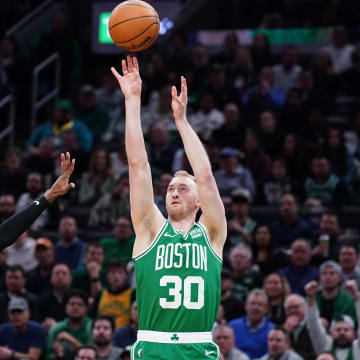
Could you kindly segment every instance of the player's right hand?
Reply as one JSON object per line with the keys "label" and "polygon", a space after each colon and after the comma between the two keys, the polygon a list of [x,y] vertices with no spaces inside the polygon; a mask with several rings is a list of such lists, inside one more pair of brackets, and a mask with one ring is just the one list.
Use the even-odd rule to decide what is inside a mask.
{"label": "player's right hand", "polygon": [[111,70],[118,82],[124,95],[125,99],[129,99],[132,97],[140,97],[141,91],[142,81],[139,72],[139,66],[136,57],[127,56],[127,60],[122,60],[122,71],[123,75],[120,75],[114,67],[111,68]]}

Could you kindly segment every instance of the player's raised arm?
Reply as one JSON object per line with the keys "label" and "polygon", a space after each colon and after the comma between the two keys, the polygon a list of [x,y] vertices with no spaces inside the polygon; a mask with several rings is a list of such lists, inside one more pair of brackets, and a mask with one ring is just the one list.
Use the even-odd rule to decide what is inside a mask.
{"label": "player's raised arm", "polygon": [[[141,109],[141,87],[142,83],[139,72],[139,67],[136,57],[127,56],[127,61],[122,60],[122,76],[112,67],[111,70],[118,81],[125,98],[126,119],[125,128],[125,140],[126,150],[129,167],[130,193],[131,215],[133,224],[137,237],[144,235],[144,229],[152,232],[156,232],[156,221],[160,216],[160,221],[163,221],[163,217],[157,208],[154,203],[153,189],[150,166],[148,160],[141,125],[140,111]],[[155,223],[149,219],[154,219],[155,215]]]}
{"label": "player's raised arm", "polygon": [[70,177],[74,169],[75,163],[75,159],[71,160],[69,152],[65,154],[67,155],[61,154],[61,174],[49,190],[43,195],[26,207],[2,223],[0,227],[0,251],[13,244],[18,237],[25,232],[48,206],[58,197],[65,194],[71,189],[76,188],[74,184],[69,182]]}
{"label": "player's raised arm", "polygon": [[189,123],[186,117],[187,97],[187,87],[185,78],[181,76],[181,92],[179,96],[175,87],[172,87],[172,105],[175,121],[183,142],[186,154],[190,163],[195,176],[198,188],[199,197],[202,214],[200,221],[204,223],[208,229],[211,237],[212,244],[221,254],[227,231],[224,206],[220,196],[207,154],[199,138]]}

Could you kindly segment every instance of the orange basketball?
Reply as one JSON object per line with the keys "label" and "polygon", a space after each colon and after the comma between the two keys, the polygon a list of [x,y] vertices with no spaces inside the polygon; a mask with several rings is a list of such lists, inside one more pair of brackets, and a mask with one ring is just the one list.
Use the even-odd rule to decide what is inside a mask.
{"label": "orange basketball", "polygon": [[153,44],[159,34],[160,24],[159,16],[153,7],[144,1],[136,0],[129,0],[121,3],[114,8],[110,16],[108,25],[109,33],[116,46],[123,48],[125,51],[134,52],[145,50]]}

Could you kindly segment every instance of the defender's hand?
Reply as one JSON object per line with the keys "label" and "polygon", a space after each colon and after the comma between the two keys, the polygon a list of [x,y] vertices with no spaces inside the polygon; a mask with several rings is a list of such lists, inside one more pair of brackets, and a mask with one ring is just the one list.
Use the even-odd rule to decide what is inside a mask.
{"label": "defender's hand", "polygon": [[47,200],[51,203],[58,197],[67,193],[71,189],[75,188],[75,183],[69,183],[69,179],[74,170],[75,164],[75,159],[70,160],[70,155],[67,151],[66,156],[62,153],[61,156],[61,174],[52,186],[44,195]]}

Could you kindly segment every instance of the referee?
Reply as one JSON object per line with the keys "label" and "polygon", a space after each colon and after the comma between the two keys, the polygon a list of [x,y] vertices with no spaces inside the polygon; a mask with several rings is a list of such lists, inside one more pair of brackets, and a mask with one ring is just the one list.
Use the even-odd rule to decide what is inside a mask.
{"label": "referee", "polygon": [[52,202],[58,197],[67,193],[71,189],[75,188],[75,183],[69,183],[69,179],[74,169],[75,163],[75,159],[70,160],[70,155],[67,151],[66,155],[61,154],[61,174],[49,190],[46,191],[44,195],[41,196],[31,204],[9,218],[0,225],[0,251],[13,244],[18,237],[27,230],[44,210],[49,207]]}

